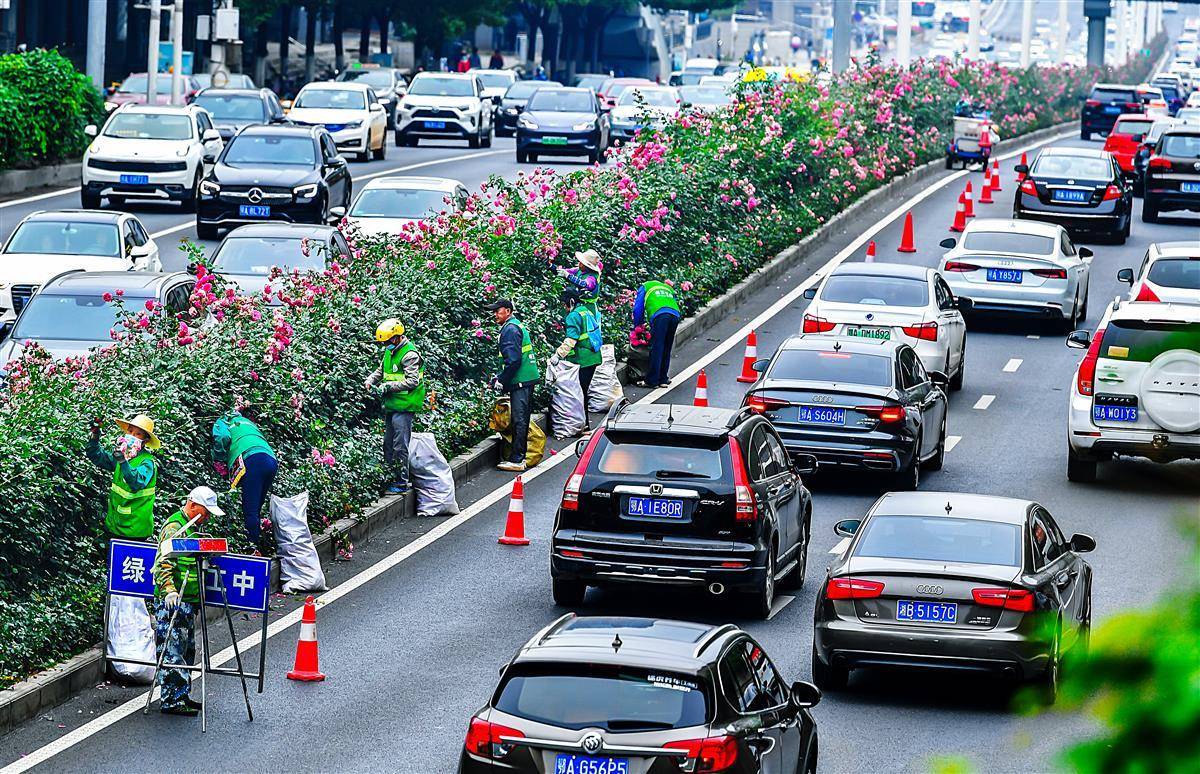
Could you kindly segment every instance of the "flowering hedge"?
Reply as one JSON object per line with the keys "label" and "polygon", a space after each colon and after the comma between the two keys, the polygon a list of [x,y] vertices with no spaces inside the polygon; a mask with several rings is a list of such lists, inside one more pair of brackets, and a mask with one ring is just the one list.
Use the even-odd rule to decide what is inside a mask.
{"label": "flowering hedge", "polygon": [[78,159],[90,141],[83,131],[87,124],[101,124],[104,117],[103,98],[88,77],[76,70],[71,62],[54,50],[36,49],[28,52],[0,55],[0,169],[30,167]]}
{"label": "flowering hedge", "polygon": [[[437,393],[437,409],[421,418],[449,457],[484,436],[493,396],[484,386],[496,366],[496,330],[481,307],[501,295],[513,298],[543,358],[561,337],[557,295],[562,286],[551,266],[569,264],[573,251],[594,246],[604,257],[603,315],[606,340],[621,343],[628,331],[632,289],[651,277],[673,282],[687,313],[698,308],[868,191],[942,153],[954,104],[964,93],[989,105],[1007,137],[1069,119],[1099,72],[1045,67],[1018,73],[990,65],[967,68],[938,63],[902,70],[872,66],[821,83],[746,84],[731,111],[713,115],[693,113],[613,154],[609,164],[562,175],[540,168],[509,181],[494,177],[468,200],[464,211],[417,224],[395,238],[356,238],[353,260],[306,276],[276,276],[262,296],[241,297],[203,271],[188,311],[172,317],[156,306],[128,309],[112,345],[88,361],[53,362],[34,346],[9,367],[9,389],[0,402],[0,643],[0,681],[44,666],[98,638],[101,559],[96,538],[107,480],[82,458],[89,418],[147,412],[157,420],[163,442],[157,516],[162,520],[194,484],[218,481],[208,463],[210,422],[233,404],[252,403],[281,458],[277,492],[309,491],[314,531],[371,503],[385,479],[379,449],[383,426],[377,402],[362,385],[379,360],[371,335],[380,318],[400,317],[426,360],[426,376]],[[241,540],[237,503],[230,496],[223,505],[232,515],[219,529]]]}

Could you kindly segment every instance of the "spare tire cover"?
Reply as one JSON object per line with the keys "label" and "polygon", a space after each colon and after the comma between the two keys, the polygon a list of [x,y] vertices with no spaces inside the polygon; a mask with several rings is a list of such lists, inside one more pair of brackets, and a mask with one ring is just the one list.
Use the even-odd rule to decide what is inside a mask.
{"label": "spare tire cover", "polygon": [[1171,432],[1188,433],[1200,430],[1200,352],[1180,349],[1162,353],[1150,363],[1142,378],[1140,392],[1141,407],[1158,425]]}

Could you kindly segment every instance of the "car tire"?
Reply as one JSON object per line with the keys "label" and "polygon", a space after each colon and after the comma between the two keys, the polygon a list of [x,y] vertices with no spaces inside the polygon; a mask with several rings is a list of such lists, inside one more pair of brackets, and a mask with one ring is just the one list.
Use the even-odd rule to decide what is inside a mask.
{"label": "car tire", "polygon": [[218,226],[210,224],[205,224],[197,222],[196,226],[197,236],[200,240],[215,241],[219,239],[219,230]]}
{"label": "car tire", "polygon": [[1062,658],[1060,650],[1061,634],[1056,632],[1052,645],[1049,661],[1045,670],[1036,680],[1039,701],[1046,706],[1051,706],[1056,702],[1060,679]]}
{"label": "car tire", "polygon": [[482,140],[482,133],[478,130],[474,135],[468,138],[468,147],[472,149],[477,149],[480,147]]}
{"label": "car tire", "polygon": [[1067,463],[1067,477],[1069,481],[1077,483],[1095,483],[1098,473],[1098,460],[1078,454],[1068,446]]}
{"label": "car tire", "polygon": [[1078,322],[1081,323],[1085,322],[1088,318],[1089,314],[1089,293],[1085,288],[1085,294],[1080,306],[1079,312],[1077,316]]}
{"label": "car tire", "polygon": [[945,159],[945,170],[949,170],[953,169],[953,160],[951,156],[947,155]]}
{"label": "car tire", "polygon": [[108,203],[111,208],[120,209],[126,206],[127,201],[126,198],[118,196],[108,196]]}
{"label": "car tire", "polygon": [[849,669],[844,666],[835,665],[827,666],[820,660],[814,644],[812,651],[811,670],[813,683],[823,692],[843,691],[847,688],[849,673]]}
{"label": "car tire", "polygon": [[966,338],[964,337],[962,350],[960,357],[958,370],[951,374],[948,383],[949,390],[954,392],[961,391],[963,387],[965,378],[966,344]]}
{"label": "car tire", "polygon": [[516,159],[518,164],[523,164],[528,163],[529,159],[527,154],[518,150],[516,154]]}
{"label": "car tire", "polygon": [[759,589],[748,594],[749,609],[752,616],[758,619],[766,620],[770,614],[775,601],[775,592],[776,586],[774,575],[777,569],[777,546],[773,541],[767,555],[767,562],[763,577],[763,581]]}
{"label": "car tire", "polygon": [[587,157],[587,161],[588,165],[598,164],[599,158],[601,154],[599,150],[588,152]]}
{"label": "car tire", "polygon": [[1084,141],[1090,141],[1091,139],[1092,133],[1082,128],[1080,134],[1080,139]]}
{"label": "car tire", "polygon": [[1148,196],[1144,196],[1143,200],[1142,215],[1142,221],[1146,223],[1158,223],[1159,215],[1158,203]]}
{"label": "car tire", "polygon": [[492,147],[494,137],[493,132],[493,128],[489,126],[488,132],[484,136],[481,143],[482,147],[488,148]]}
{"label": "car tire", "polygon": [[946,448],[946,419],[943,418],[940,431],[940,438],[938,446],[935,452],[922,466],[926,471],[938,471],[943,468]]}
{"label": "car tire", "polygon": [[538,159],[538,155],[531,152],[526,155],[530,163],[537,163]]}
{"label": "car tire", "polygon": [[91,194],[85,189],[81,189],[80,200],[82,209],[102,209],[102,196],[98,194]]}
{"label": "car tire", "polygon": [[402,136],[398,130],[394,134],[394,145],[397,147],[402,147],[407,144]]}
{"label": "car tire", "polygon": [[797,590],[803,586],[806,571],[809,536],[811,529],[811,513],[806,513],[802,525],[802,534],[797,544],[796,566],[780,581],[780,586],[788,590]]}
{"label": "car tire", "polygon": [[381,140],[378,150],[373,153],[374,158],[381,161],[386,159],[387,151],[387,147],[386,134]]}
{"label": "car tire", "polygon": [[587,589],[587,584],[577,580],[570,580],[552,577],[552,596],[556,605],[567,607],[578,607],[582,605]]}
{"label": "car tire", "polygon": [[915,491],[919,488],[920,478],[920,471],[921,465],[919,459],[919,450],[921,447],[922,438],[918,436],[916,444],[912,462],[905,468],[893,474],[895,491]]}

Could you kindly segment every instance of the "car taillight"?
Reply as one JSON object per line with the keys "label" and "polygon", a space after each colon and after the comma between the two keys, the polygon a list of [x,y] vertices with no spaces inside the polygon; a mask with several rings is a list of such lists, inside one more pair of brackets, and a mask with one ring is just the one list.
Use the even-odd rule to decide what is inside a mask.
{"label": "car taillight", "polygon": [[1034,182],[1031,178],[1027,178],[1020,184],[1020,189],[1023,193],[1036,196],[1038,192]]}
{"label": "car taillight", "polygon": [[972,596],[977,605],[1000,607],[1007,610],[1012,610],[1020,612],[1033,612],[1035,598],[1031,591],[1020,589],[986,588],[972,589]]}
{"label": "car taillight", "polygon": [[1109,184],[1105,190],[1103,196],[1103,200],[1107,201],[1121,198],[1121,191],[1117,186]]}
{"label": "car taillight", "polygon": [[922,340],[933,341],[937,341],[938,331],[938,326],[936,322],[925,322],[914,325],[902,327],[903,332],[908,336]]}
{"label": "car taillight", "polygon": [[808,314],[803,315],[802,330],[803,333],[823,333],[833,330],[836,324],[825,319]]}
{"label": "car taillight", "polygon": [[684,770],[698,772],[717,772],[726,771],[736,765],[738,750],[736,739],[729,736],[717,736],[695,740],[680,740],[663,743],[665,748],[685,750],[691,767],[681,766]]}
{"label": "car taillight", "polygon": [[1166,169],[1168,170],[1172,168],[1172,163],[1169,159],[1157,156],[1152,156],[1148,162],[1148,169]]}
{"label": "car taillight", "polygon": [[1031,273],[1039,277],[1055,279],[1067,279],[1067,274],[1065,270],[1060,268],[1055,268],[1053,269],[1033,269]]}
{"label": "car taillight", "polygon": [[880,582],[848,577],[830,578],[825,587],[825,597],[832,600],[841,599],[870,599],[880,597],[884,588],[884,584]]}
{"label": "car taillight", "polygon": [[1092,99],[1086,100],[1085,105],[1089,107],[1098,107],[1101,105],[1100,101]]}
{"label": "car taillight", "polygon": [[765,397],[759,394],[752,393],[746,396],[746,406],[756,413],[763,414],[776,411],[791,404],[786,401]]}
{"label": "car taillight", "polygon": [[1132,112],[1144,112],[1144,107],[1143,103],[1139,102],[1129,102],[1125,104],[1125,108]]}
{"label": "car taillight", "polygon": [[578,510],[579,504],[579,497],[584,475],[595,448],[603,433],[603,429],[597,429],[586,446],[565,486],[561,502],[561,508],[565,510]]}
{"label": "car taillight", "polygon": [[499,759],[505,757],[510,751],[513,745],[502,741],[501,737],[523,738],[525,735],[519,730],[486,721],[478,717],[473,717],[470,723],[465,742],[465,748],[469,753],[491,759]]}
{"label": "car taillight", "polygon": [[906,417],[906,411],[904,406],[894,405],[887,405],[883,406],[864,406],[856,407],[855,411],[877,419],[884,423],[893,423],[903,421]]}
{"label": "car taillight", "polygon": [[1100,328],[1096,332],[1078,369],[1077,382],[1077,388],[1080,394],[1086,396],[1093,396],[1095,372],[1105,328]]}
{"label": "car taillight", "polygon": [[751,522],[756,520],[758,515],[755,497],[748,478],[745,462],[740,443],[735,439],[730,440],[730,450],[733,473],[736,503],[735,508],[735,520],[739,522]]}
{"label": "car taillight", "polygon": [[969,263],[956,261],[947,261],[943,270],[949,272],[970,272],[978,270],[980,267],[977,265]]}
{"label": "car taillight", "polygon": [[1136,301],[1153,302],[1157,303],[1161,300],[1153,291],[1148,284],[1143,283],[1135,299]]}

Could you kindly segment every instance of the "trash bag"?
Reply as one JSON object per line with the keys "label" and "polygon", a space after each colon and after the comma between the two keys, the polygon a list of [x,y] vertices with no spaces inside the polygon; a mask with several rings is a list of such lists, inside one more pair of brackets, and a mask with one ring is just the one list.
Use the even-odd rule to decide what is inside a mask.
{"label": "trash bag", "polygon": [[270,507],[271,519],[274,525],[278,556],[280,563],[282,589],[284,593],[311,592],[326,590],[326,582],[307,521],[308,492],[304,492],[291,497],[271,496]]}
{"label": "trash bag", "polygon": [[453,515],[459,513],[453,474],[449,463],[439,450],[433,434],[421,432],[411,434],[409,449],[409,470],[410,480],[415,492],[418,516]]}
{"label": "trash bag", "polygon": [[[153,662],[157,660],[155,635],[153,622],[143,598],[113,595],[109,597],[107,655],[110,659],[127,658]],[[112,669],[120,677],[132,683],[149,684],[154,679],[155,667],[116,661],[111,661]]]}
{"label": "trash bag", "polygon": [[649,364],[649,346],[630,347],[627,356],[627,362],[626,381],[632,384],[640,381],[644,381],[648,374]]}
{"label": "trash bag", "polygon": [[615,347],[609,343],[601,347],[602,362],[596,367],[589,390],[588,401],[588,409],[593,412],[606,412],[613,404],[624,396],[623,389],[616,375],[616,368]]}
{"label": "trash bag", "polygon": [[[496,400],[489,423],[489,428],[500,434],[504,442],[502,450],[502,458],[507,459],[511,450],[512,437],[511,424],[511,403],[509,397],[501,397]],[[527,468],[532,468],[541,462],[544,456],[546,436],[541,427],[536,422],[531,421],[529,427],[526,456],[525,460]]]}
{"label": "trash bag", "polygon": [[584,406],[584,399],[579,379],[579,365],[561,359],[557,364],[548,364],[546,371],[546,380],[551,389],[551,408],[550,429],[555,438],[562,439],[579,435],[585,426],[587,418]]}

